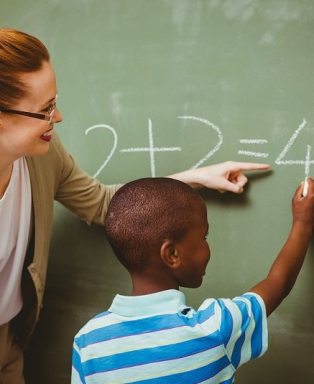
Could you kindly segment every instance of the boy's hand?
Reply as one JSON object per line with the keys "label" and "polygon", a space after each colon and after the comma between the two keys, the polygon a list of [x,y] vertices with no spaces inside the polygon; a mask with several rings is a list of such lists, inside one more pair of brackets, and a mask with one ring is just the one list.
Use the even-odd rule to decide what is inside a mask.
{"label": "boy's hand", "polygon": [[307,178],[308,186],[308,192],[305,198],[302,193],[304,186],[304,181],[301,185],[296,191],[292,201],[293,223],[299,222],[309,227],[313,232],[314,228],[314,180],[311,178]]}

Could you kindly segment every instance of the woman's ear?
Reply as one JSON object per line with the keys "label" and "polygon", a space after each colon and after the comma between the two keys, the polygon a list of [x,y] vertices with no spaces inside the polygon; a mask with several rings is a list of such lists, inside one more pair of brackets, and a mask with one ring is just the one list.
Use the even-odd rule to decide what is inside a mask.
{"label": "woman's ear", "polygon": [[160,249],[160,256],[163,263],[168,267],[172,269],[175,269],[179,267],[181,263],[181,259],[178,251],[174,242],[168,239],[167,239],[163,241],[163,242]]}

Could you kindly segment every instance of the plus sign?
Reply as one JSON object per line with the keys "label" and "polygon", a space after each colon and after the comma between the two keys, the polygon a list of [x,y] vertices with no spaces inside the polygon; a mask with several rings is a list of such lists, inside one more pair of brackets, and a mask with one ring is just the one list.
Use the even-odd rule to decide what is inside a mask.
{"label": "plus sign", "polygon": [[149,152],[150,158],[151,172],[151,176],[154,177],[156,176],[155,161],[155,152],[166,152],[177,151],[181,151],[181,147],[155,147],[154,144],[152,127],[152,123],[151,119],[148,119],[148,125],[149,143],[149,147],[129,148],[120,150],[120,152],[126,153],[135,152]]}

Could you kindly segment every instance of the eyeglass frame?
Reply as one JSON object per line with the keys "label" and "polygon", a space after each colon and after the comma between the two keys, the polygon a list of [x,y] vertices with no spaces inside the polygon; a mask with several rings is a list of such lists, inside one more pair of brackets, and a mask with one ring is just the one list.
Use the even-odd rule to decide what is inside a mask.
{"label": "eyeglass frame", "polygon": [[58,95],[57,94],[54,100],[51,104],[49,110],[51,107],[51,111],[47,114],[30,112],[12,109],[0,108],[0,113],[2,112],[4,113],[15,114],[29,117],[42,120],[45,120],[51,123],[55,113],[57,101],[57,97]]}

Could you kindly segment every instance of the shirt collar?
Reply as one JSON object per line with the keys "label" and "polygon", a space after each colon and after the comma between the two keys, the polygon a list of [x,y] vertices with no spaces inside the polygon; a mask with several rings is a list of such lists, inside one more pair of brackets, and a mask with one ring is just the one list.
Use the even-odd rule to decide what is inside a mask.
{"label": "shirt collar", "polygon": [[146,316],[151,316],[166,313],[176,313],[187,307],[184,293],[174,289],[171,289],[151,294],[136,296],[130,296],[116,295],[109,309],[112,312],[118,315],[129,317]]}

